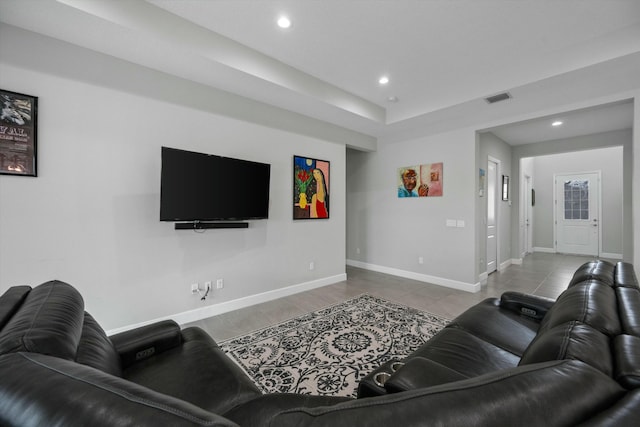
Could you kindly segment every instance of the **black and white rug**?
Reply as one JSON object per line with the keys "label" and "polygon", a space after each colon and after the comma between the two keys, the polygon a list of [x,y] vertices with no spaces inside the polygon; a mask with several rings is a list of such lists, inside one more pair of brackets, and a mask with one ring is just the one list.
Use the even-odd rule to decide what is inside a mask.
{"label": "black and white rug", "polygon": [[255,332],[220,343],[220,347],[240,365],[265,392],[284,392],[308,394],[344,396],[355,396],[359,380],[377,367],[390,360],[403,358],[415,350],[450,321],[442,317],[365,294],[355,298]]}

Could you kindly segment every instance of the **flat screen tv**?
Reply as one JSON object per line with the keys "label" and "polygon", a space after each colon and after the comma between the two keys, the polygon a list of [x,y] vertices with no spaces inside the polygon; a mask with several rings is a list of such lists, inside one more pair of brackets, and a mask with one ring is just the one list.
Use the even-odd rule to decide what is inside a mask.
{"label": "flat screen tv", "polygon": [[270,165],[268,164],[170,148],[162,147],[161,191],[160,202],[160,221],[184,221],[189,222],[212,221],[231,221],[268,218],[270,178]]}

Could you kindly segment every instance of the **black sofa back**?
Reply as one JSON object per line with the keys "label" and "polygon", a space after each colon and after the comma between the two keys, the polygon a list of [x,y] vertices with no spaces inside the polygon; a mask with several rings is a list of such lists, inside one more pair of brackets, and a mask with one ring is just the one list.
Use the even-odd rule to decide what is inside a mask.
{"label": "black sofa back", "polygon": [[98,369],[112,375],[121,376],[122,372],[119,356],[105,332],[89,313],[84,312],[84,301],[76,289],[61,281],[49,281],[33,289],[25,286],[13,288],[1,297],[7,310],[6,318],[0,326],[0,355],[9,353],[22,352],[38,353],[76,362]]}

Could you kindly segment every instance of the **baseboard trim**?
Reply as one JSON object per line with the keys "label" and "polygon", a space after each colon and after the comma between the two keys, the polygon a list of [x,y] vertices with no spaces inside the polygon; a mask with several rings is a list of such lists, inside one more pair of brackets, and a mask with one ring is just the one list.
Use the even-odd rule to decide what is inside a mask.
{"label": "baseboard trim", "polygon": [[[622,254],[601,252],[599,256],[599,257],[604,258],[620,260],[624,259]],[[557,251],[553,248],[534,247],[534,252],[549,253],[557,253]]]}
{"label": "baseboard trim", "polygon": [[533,250],[534,252],[549,253],[556,253],[556,252],[555,248],[536,247],[534,247]]}
{"label": "baseboard trim", "polygon": [[404,270],[353,260],[347,259],[347,265],[373,271],[392,275],[438,285],[468,292],[475,293],[481,291],[481,284],[480,282],[472,284],[453,280]]}
{"label": "baseboard trim", "polygon": [[499,264],[498,269],[498,271],[502,272],[503,271],[509,267],[512,263],[512,261],[511,259],[507,259],[509,260],[503,262]]}
{"label": "baseboard trim", "polygon": [[605,258],[620,260],[623,260],[623,256],[622,254],[612,253],[604,253],[604,252],[600,254],[600,257]]}
{"label": "baseboard trim", "polygon": [[310,290],[341,282],[347,279],[346,273],[336,275],[327,277],[282,288],[232,300],[158,318],[136,324],[126,326],[106,331],[107,335],[112,335],[139,327],[148,325],[159,321],[168,320],[173,320],[181,325],[247,307]]}

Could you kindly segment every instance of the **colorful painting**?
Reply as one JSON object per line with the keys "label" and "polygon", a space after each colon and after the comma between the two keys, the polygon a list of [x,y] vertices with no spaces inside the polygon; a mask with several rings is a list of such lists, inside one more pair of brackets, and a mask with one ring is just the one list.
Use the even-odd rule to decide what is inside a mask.
{"label": "colorful painting", "polygon": [[293,175],[293,219],[324,219],[329,218],[330,208],[330,162],[306,157],[294,156]]}
{"label": "colorful painting", "polygon": [[403,167],[398,169],[398,198],[413,197],[435,197],[443,195],[443,162],[435,163]]}

